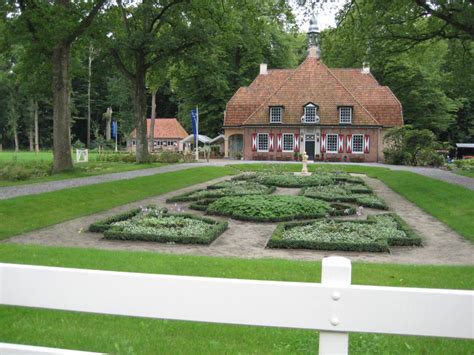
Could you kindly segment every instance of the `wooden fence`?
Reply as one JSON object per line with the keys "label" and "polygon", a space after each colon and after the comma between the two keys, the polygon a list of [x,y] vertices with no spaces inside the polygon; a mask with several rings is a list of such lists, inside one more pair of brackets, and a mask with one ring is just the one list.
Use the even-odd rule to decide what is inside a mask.
{"label": "wooden fence", "polygon": [[[348,350],[348,332],[359,332],[461,338],[474,339],[474,291],[351,285],[351,262],[344,257],[330,257],[323,260],[322,283],[284,282],[147,274],[8,264],[0,264],[0,304],[117,315],[247,325],[310,329],[320,330],[319,354],[346,354]],[[0,344],[0,353],[15,354],[12,344]],[[41,349],[36,352],[32,346],[30,353],[41,353]]]}

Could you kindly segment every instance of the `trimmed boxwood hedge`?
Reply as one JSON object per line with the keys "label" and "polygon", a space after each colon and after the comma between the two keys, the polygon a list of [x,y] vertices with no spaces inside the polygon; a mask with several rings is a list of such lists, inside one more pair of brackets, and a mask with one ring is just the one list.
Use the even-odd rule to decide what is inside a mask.
{"label": "trimmed boxwood hedge", "polygon": [[206,211],[210,203],[211,203],[217,200],[218,199],[214,199],[208,198],[210,199],[203,199],[192,202],[189,206],[190,210],[191,209],[202,211]]}
{"label": "trimmed boxwood hedge", "polygon": [[178,217],[187,218],[203,222],[210,225],[203,234],[197,237],[181,236],[176,236],[163,234],[141,233],[124,231],[119,228],[113,227],[104,231],[104,239],[136,241],[148,241],[166,243],[191,244],[202,244],[209,245],[227,229],[228,225],[227,221],[216,221],[212,219],[196,216],[189,214],[165,214],[160,218]]}
{"label": "trimmed boxwood hedge", "polygon": [[[368,216],[367,220],[334,220],[322,219],[314,221],[284,223],[280,223],[277,227],[267,245],[267,247],[272,248],[302,249],[353,251],[380,252],[385,252],[389,251],[389,246],[422,246],[422,239],[397,215],[393,213]],[[381,224],[385,224],[386,229],[393,227],[399,231],[404,233],[393,233],[388,237],[383,237],[361,236],[359,240],[354,240],[348,237],[346,241],[344,237],[339,240],[319,240],[310,238],[306,239],[292,239],[284,238],[284,233],[293,228],[315,225],[315,223],[327,223],[328,227],[346,224],[339,232],[336,227],[333,237],[338,235],[335,233],[351,233],[351,225],[363,224],[367,225],[366,230],[370,227],[374,227],[378,229],[383,228]],[[385,222],[381,220],[387,218],[392,219]]]}
{"label": "trimmed boxwood hedge", "polygon": [[[389,246],[386,239],[362,239],[356,242],[354,241],[329,241],[307,240],[302,239],[298,240],[292,240],[284,239],[284,232],[289,229],[311,225],[315,223],[315,221],[310,221],[306,222],[302,222],[282,223],[278,225],[267,244],[267,247],[271,248],[292,249],[310,249],[314,250],[343,251],[372,252],[389,252]],[[370,224],[373,222],[355,220],[349,222],[359,224]],[[337,224],[342,223],[346,223],[349,221],[344,221],[326,220],[322,219],[321,221],[326,221]]]}
{"label": "trimmed boxwood hedge", "polygon": [[[137,208],[115,215],[99,221],[93,223],[89,226],[88,230],[89,232],[100,233],[110,228],[111,224],[117,222],[124,221],[130,219],[138,214],[142,211],[142,208]],[[165,213],[167,212],[167,208],[161,208],[157,210]],[[146,206],[149,208],[154,208],[154,206]]]}
{"label": "trimmed boxwood hedge", "polygon": [[248,195],[246,196],[231,196],[221,198],[210,204],[207,209],[208,214],[228,216],[240,220],[258,222],[276,222],[303,219],[319,218],[330,214],[333,210],[329,203],[300,196],[272,195]]}
{"label": "trimmed boxwood hedge", "polygon": [[219,184],[211,185],[206,189],[201,189],[192,191],[166,199],[166,203],[196,201],[204,199],[225,197],[226,196],[258,195],[265,194],[270,194],[275,191],[275,187],[271,187],[260,184],[248,182],[231,182],[219,186]]}

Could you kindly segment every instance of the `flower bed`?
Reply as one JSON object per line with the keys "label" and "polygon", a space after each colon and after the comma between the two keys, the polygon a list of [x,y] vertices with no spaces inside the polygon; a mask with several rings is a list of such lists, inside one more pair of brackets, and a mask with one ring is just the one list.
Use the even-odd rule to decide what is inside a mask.
{"label": "flower bed", "polygon": [[[111,218],[105,221],[100,225],[105,239],[146,241],[188,244],[209,244],[227,229],[227,222],[221,222],[206,218],[199,217],[188,214],[169,214],[159,209],[149,207],[144,209],[136,209],[129,212]],[[89,230],[94,231],[100,231],[96,224],[90,226]]]}
{"label": "flower bed", "polygon": [[[308,187],[303,189],[300,193],[302,196],[319,199],[332,202],[349,202],[356,203],[362,206],[386,210],[388,208],[385,202],[377,196],[370,193],[372,191],[367,187],[366,189],[365,185],[360,184],[356,185],[352,184],[340,184],[338,185],[324,186]],[[353,193],[356,191],[360,193]]]}
{"label": "flower bed", "polygon": [[300,196],[267,195],[254,195],[250,196],[233,196],[221,198],[210,204],[207,209],[207,213],[217,215],[222,215],[229,216],[236,219],[259,222],[274,222],[298,219],[306,219],[323,217],[333,212],[334,210],[329,203]]}
{"label": "flower bed", "polygon": [[257,183],[242,181],[234,182],[226,182],[219,186],[219,184],[212,185],[207,189],[196,190],[166,199],[166,202],[180,202],[195,201],[203,199],[218,198],[228,196],[256,195],[269,194],[275,191],[275,187],[270,187]]}
{"label": "flower bed", "polygon": [[275,248],[308,249],[325,250],[354,251],[379,252],[389,252],[389,246],[414,245],[421,246],[421,238],[414,233],[399,216],[392,214],[379,215],[372,216],[367,219],[362,221],[358,220],[349,221],[345,220],[333,220],[323,219],[315,221],[303,222],[283,223],[278,225],[266,247]]}

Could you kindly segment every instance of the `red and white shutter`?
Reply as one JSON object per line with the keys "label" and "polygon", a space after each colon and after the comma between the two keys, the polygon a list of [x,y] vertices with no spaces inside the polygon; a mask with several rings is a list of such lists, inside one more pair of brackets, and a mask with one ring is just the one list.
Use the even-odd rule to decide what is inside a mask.
{"label": "red and white shutter", "polygon": [[294,134],[294,152],[299,152],[300,150],[299,134]]}
{"label": "red and white shutter", "polygon": [[352,135],[347,135],[346,151],[347,153],[351,153],[352,151],[351,152],[352,140]]}
{"label": "red and white shutter", "polygon": [[275,134],[271,133],[269,135],[269,151],[272,152],[274,151],[274,135]]}
{"label": "red and white shutter", "polygon": [[322,134],[321,137],[321,151],[322,153],[326,152],[326,134]]}
{"label": "red and white shutter", "polygon": [[344,151],[344,136],[343,134],[339,134],[338,145],[338,151],[339,153],[343,153]]}
{"label": "red and white shutter", "polygon": [[258,134],[254,133],[252,135],[252,151],[256,151],[257,149],[257,135]]}
{"label": "red and white shutter", "polygon": [[364,153],[367,154],[370,152],[370,137],[369,135],[365,135],[364,138]]}
{"label": "red and white shutter", "polygon": [[282,150],[282,134],[280,133],[278,134],[277,135],[277,152],[281,152]]}

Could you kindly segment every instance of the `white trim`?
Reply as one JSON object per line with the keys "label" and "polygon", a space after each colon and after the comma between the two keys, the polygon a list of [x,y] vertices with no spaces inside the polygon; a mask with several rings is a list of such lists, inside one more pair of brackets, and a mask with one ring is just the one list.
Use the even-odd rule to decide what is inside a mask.
{"label": "white trim", "polygon": [[[288,153],[289,152],[294,152],[295,146],[295,138],[293,133],[283,133],[282,136],[282,152]],[[291,150],[285,150],[285,142],[284,137],[286,136],[292,136],[293,138],[293,146]]]}
{"label": "white trim", "polygon": [[[338,147],[339,149],[339,134],[326,134],[326,142],[325,146],[326,150],[326,153],[337,153],[339,152]],[[336,136],[336,149],[333,151],[331,151],[327,148],[329,148],[329,136]]]}
{"label": "white trim", "polygon": [[[279,106],[271,106],[269,109],[269,119],[270,123],[282,123],[283,119],[283,107]],[[281,118],[277,121],[272,120],[273,116],[271,111],[275,109],[278,109],[280,113],[279,118]]]}
{"label": "white trim", "polygon": [[[352,134],[351,141],[351,154],[364,154],[364,134]],[[359,152],[354,151],[354,137],[356,136],[360,136],[362,139],[362,150]]]}
{"label": "white trim", "polygon": [[[349,106],[340,106],[339,108],[338,106],[339,116],[339,123],[342,124],[352,124],[353,120],[353,107]],[[342,112],[341,114],[342,109],[349,109],[350,111],[350,121],[348,122],[342,122]]]}
{"label": "white trim", "polygon": [[[256,145],[257,151],[258,152],[269,152],[269,134],[267,133],[257,133]],[[265,150],[260,150],[259,147],[260,136],[264,136],[263,135],[267,136],[267,149]]]}

